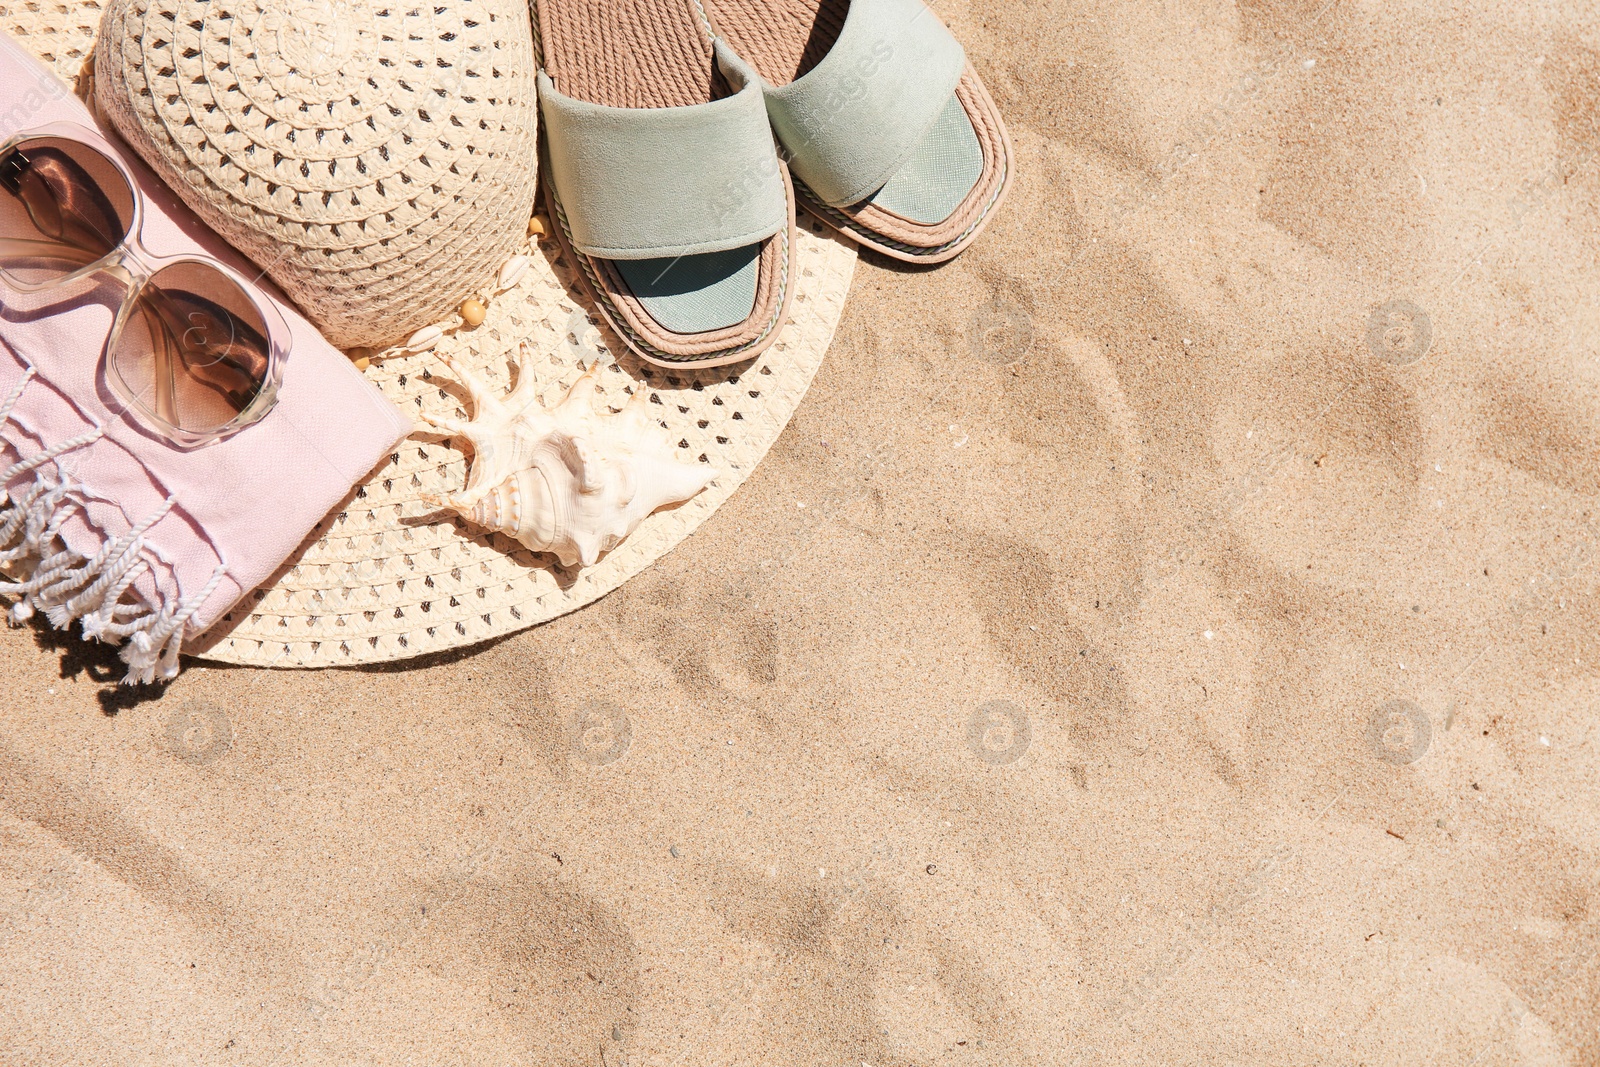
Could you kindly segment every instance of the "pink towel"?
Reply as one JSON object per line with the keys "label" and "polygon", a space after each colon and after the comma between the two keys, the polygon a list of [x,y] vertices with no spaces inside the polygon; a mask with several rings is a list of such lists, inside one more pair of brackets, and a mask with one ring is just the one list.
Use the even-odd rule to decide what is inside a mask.
{"label": "pink towel", "polygon": [[[58,305],[13,294],[0,283],[0,578],[0,592],[15,597],[10,616],[18,622],[41,610],[57,628],[82,619],[84,636],[122,644],[130,683],[175,677],[182,640],[203,631],[247,592],[271,575],[322,518],[413,428],[411,423],[269,286],[261,288],[279,304],[293,336],[276,405],[263,420],[214,445],[183,452],[165,443],[121,411],[103,378],[102,348],[122,290],[104,285],[105,296]],[[86,107],[11,38],[0,32],[0,141],[49,122],[66,120],[97,126]],[[254,278],[259,272],[200,223],[131,152],[121,150],[147,199],[141,239],[157,255],[210,253]]]}

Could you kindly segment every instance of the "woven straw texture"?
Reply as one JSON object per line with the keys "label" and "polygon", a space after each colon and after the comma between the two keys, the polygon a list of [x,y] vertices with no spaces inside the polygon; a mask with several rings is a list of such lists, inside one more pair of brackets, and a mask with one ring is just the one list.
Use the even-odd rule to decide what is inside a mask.
{"label": "woven straw texture", "polygon": [[[554,240],[530,251],[530,265],[515,285],[491,299],[483,325],[449,331],[432,351],[408,354],[400,346],[379,354],[367,374],[403,410],[461,417],[465,395],[439,357],[447,354],[505,389],[511,385],[511,352],[525,339],[534,347],[528,370],[541,378],[545,402],[554,403],[593,360],[608,364],[599,393],[614,406],[636,385],[649,388],[662,425],[689,461],[710,463],[723,473],[706,490],[685,504],[655,514],[595,566],[572,574],[499,534],[487,534],[421,501],[463,487],[470,455],[456,440],[431,432],[412,436],[309,539],[272,580],[245,597],[229,616],[184,649],[211,661],[278,667],[326,667],[390,661],[463,647],[538,624],[591,603],[650,565],[696,529],[742,484],[778,437],[815,376],[841,315],[856,261],[855,248],[809,217],[799,225],[797,287],[789,321],[772,347],[751,363],[700,371],[664,371],[638,360],[575,295],[582,291],[571,263],[559,257]],[[93,0],[75,3],[0,0],[0,25],[74,85],[91,53],[100,10]]]}
{"label": "woven straw texture", "polygon": [[402,410],[460,418],[471,412],[465,393],[438,355],[446,353],[506,391],[512,384],[511,352],[523,338],[533,345],[529,368],[541,381],[543,402],[552,406],[594,360],[606,365],[600,388],[601,403],[619,409],[634,387],[648,388],[659,423],[686,461],[712,464],[722,473],[705,491],[678,507],[658,511],[594,567],[567,571],[500,534],[483,531],[421,499],[457,491],[465,484],[470,448],[440,433],[420,433],[407,440],[313,536],[272,581],[246,597],[214,630],[189,643],[185,651],[207,659],[260,666],[319,667],[389,661],[469,645],[549,620],[595,601],[650,565],[703,523],[745,480],[781,433],[819,367],[845,303],[856,258],[854,248],[809,218],[800,229],[798,286],[789,321],[773,346],[751,363],[700,371],[668,371],[646,364],[595,322],[604,321],[572,296],[581,291],[569,262],[536,252],[518,285],[494,298],[483,326],[450,334],[432,352],[385,355],[367,374]]}
{"label": "woven straw texture", "polygon": [[524,237],[535,191],[536,107],[531,32],[525,0],[432,0],[426,5],[390,5],[377,0],[112,0],[106,6],[95,64],[95,97],[101,113],[204,220],[265,270],[337,346],[388,344],[447,314],[487,283]]}
{"label": "woven straw texture", "polygon": [[102,15],[102,5],[96,0],[0,0],[0,27],[47,65],[69,86],[76,86],[93,50]]}

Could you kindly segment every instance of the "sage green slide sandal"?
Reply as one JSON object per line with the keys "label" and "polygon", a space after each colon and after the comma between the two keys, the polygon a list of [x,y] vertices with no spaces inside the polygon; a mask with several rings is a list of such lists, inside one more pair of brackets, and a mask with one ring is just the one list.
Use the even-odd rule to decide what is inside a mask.
{"label": "sage green slide sandal", "polygon": [[794,288],[794,195],[787,168],[777,155],[758,75],[725,45],[708,40],[692,0],[535,0],[536,36],[541,62],[538,84],[544,139],[545,195],[562,249],[571,255],[597,307],[628,345],[650,363],[671,367],[715,366],[751,359],[778,337]]}
{"label": "sage green slide sandal", "polygon": [[922,0],[699,0],[708,32],[752,65],[763,80],[767,109],[794,175],[797,200],[816,216],[862,244],[909,262],[938,263],[956,256],[976,238],[1003,200],[1014,173],[1011,144],[1000,114],[960,45]]}

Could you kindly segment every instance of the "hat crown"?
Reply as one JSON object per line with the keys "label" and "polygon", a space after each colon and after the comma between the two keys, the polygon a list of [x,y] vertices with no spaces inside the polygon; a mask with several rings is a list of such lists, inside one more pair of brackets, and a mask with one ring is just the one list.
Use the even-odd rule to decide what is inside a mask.
{"label": "hat crown", "polygon": [[514,0],[429,0],[427,4],[372,0],[113,0],[104,16],[96,68],[96,99],[126,139],[202,218],[263,267],[337,345],[382,344],[439,319],[489,281],[522,240],[533,200],[536,159],[535,67],[527,6]]}

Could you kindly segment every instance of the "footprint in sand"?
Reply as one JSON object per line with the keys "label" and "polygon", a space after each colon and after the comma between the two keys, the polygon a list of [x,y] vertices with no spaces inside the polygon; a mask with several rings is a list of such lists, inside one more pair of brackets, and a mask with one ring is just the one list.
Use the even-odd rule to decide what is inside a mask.
{"label": "footprint in sand", "polygon": [[1400,970],[1387,994],[1376,999],[1369,1020],[1355,1036],[1354,1047],[1358,1061],[1374,1063],[1423,1063],[1504,1064],[1519,1067],[1565,1067],[1576,1062],[1572,1050],[1551,1025],[1518,997],[1516,991],[1479,966],[1451,956],[1418,957]]}
{"label": "footprint in sand", "polygon": [[1418,471],[1424,446],[1416,399],[1385,370],[1361,362],[1345,348],[1320,350],[1257,351],[1240,360],[1218,395],[1225,397],[1210,423],[1210,446],[1217,473],[1214,514],[1219,525],[1241,537],[1253,550],[1300,579],[1343,587],[1370,586],[1382,580],[1407,543],[1406,525],[1418,505]]}
{"label": "footprint in sand", "polygon": [[[449,902],[391,970],[390,984],[431,987],[432,1012],[445,1008],[440,1022],[459,1028],[464,1020],[476,1018],[528,1063],[596,1063],[597,1050],[605,1050],[608,1062],[622,1062],[641,996],[640,954],[623,917],[615,915],[600,901],[552,881],[547,871],[537,868],[502,872],[459,889],[441,887],[440,896]],[[402,988],[375,995],[405,999],[409,994]]]}
{"label": "footprint in sand", "polygon": [[[777,619],[769,606],[770,596],[755,579],[742,576],[705,587],[684,588],[646,574],[615,599],[618,616],[629,632],[640,635],[659,662],[692,697],[715,706],[737,705],[761,714],[778,682],[781,656]],[[712,624],[703,628],[683,626],[683,618],[708,619]]]}

